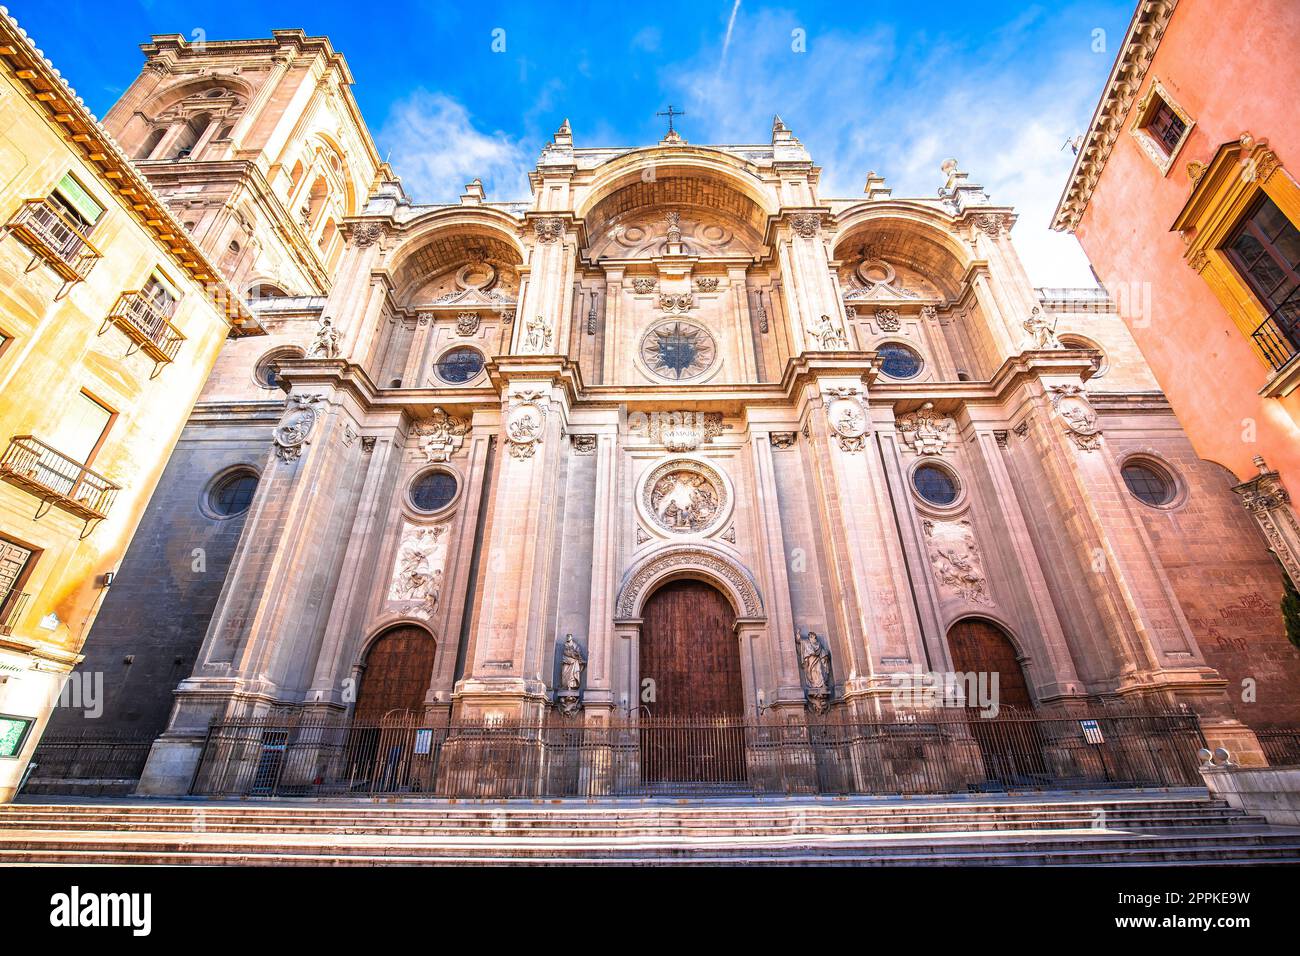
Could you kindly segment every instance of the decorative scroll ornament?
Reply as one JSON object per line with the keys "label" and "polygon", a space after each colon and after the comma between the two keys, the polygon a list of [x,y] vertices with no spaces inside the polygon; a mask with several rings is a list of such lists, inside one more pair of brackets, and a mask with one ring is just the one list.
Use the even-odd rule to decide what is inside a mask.
{"label": "decorative scroll ornament", "polygon": [[324,403],[324,396],[317,394],[296,394],[291,397],[288,412],[284,420],[273,431],[276,455],[284,462],[293,462],[300,458],[304,447],[310,443],[310,435],[319,416],[316,405]]}
{"label": "decorative scroll ornament", "polygon": [[975,541],[970,520],[944,521],[925,519],[923,523],[932,571],[941,588],[971,604],[991,605],[980,553]]}
{"label": "decorative scroll ornament", "polygon": [[597,444],[597,436],[594,434],[571,434],[570,437],[571,444],[574,454],[584,456],[595,455]]}
{"label": "decorative scroll ornament", "polygon": [[308,353],[308,357],[320,357],[332,359],[339,357],[339,331],[334,327],[330,318],[322,317],[318,326],[313,343]]}
{"label": "decorative scroll ornament", "polygon": [[1051,386],[1049,390],[1051,404],[1053,409],[1066,425],[1067,434],[1080,450],[1093,451],[1100,448],[1102,431],[1098,423],[1098,417],[1089,400],[1086,391],[1080,386],[1072,384]]}
{"label": "decorative scroll ornament", "polygon": [[534,230],[537,240],[544,243],[554,242],[562,237],[564,233],[564,223],[562,219],[556,218],[539,218],[534,221]]}
{"label": "decorative scroll ornament", "polygon": [[445,534],[448,526],[444,524],[430,527],[408,524],[403,528],[388,595],[389,602],[415,605],[407,610],[415,616],[430,619],[439,609],[447,552],[448,538]]}
{"label": "decorative scroll ornament", "polygon": [[805,636],[796,624],[795,631],[795,640],[807,706],[817,714],[824,714],[827,710],[833,695],[833,684],[830,654],[815,631],[809,631]]}
{"label": "decorative scroll ornament", "polygon": [[849,346],[846,333],[842,324],[837,322],[828,315],[823,314],[813,332],[813,337],[817,341],[819,349],[823,351],[834,351],[847,350]]}
{"label": "decorative scroll ornament", "polygon": [[378,223],[363,223],[354,229],[352,235],[352,242],[355,247],[367,247],[382,239],[386,234],[383,226]]}
{"label": "decorative scroll ornament", "polygon": [[901,327],[901,322],[899,314],[897,310],[889,308],[875,310],[875,320],[878,327],[881,331],[892,332],[898,331]]}
{"label": "decorative scroll ornament", "polygon": [[1005,227],[1005,222],[1003,216],[996,214],[984,213],[975,216],[973,222],[978,229],[992,238],[998,238]]}
{"label": "decorative scroll ornament", "polygon": [[843,451],[851,453],[862,452],[866,446],[866,436],[868,429],[868,422],[859,391],[846,387],[827,388],[826,411],[828,422]]}
{"label": "decorative scroll ornament", "polygon": [[938,312],[937,307],[930,305],[926,305],[922,307],[920,314],[922,320],[931,321],[938,319]]}
{"label": "decorative scroll ornament", "polygon": [[532,458],[538,445],[542,443],[548,401],[545,390],[521,390],[513,395],[506,415],[505,428],[509,451],[512,457],[522,460]]}
{"label": "decorative scroll ornament", "polygon": [[560,681],[556,696],[557,706],[565,716],[575,716],[581,708],[581,697],[582,675],[587,663],[581,649],[575,641],[572,634],[567,634],[560,650]]}
{"label": "decorative scroll ornament", "polygon": [[527,323],[523,350],[525,354],[549,354],[552,346],[552,328],[543,316],[539,315]]}
{"label": "decorative scroll ornament", "polygon": [[942,455],[954,423],[949,419],[936,416],[933,403],[927,401],[920,409],[898,420],[896,426],[913,452],[919,455]]}
{"label": "decorative scroll ornament", "polygon": [[685,314],[691,310],[695,305],[693,293],[666,294],[660,294],[660,308],[666,313],[673,315]]}
{"label": "decorative scroll ornament", "polygon": [[706,292],[712,292],[718,289],[720,281],[718,277],[703,277],[696,280],[696,287],[699,291]]}
{"label": "decorative scroll ornament", "polygon": [[820,229],[821,219],[818,215],[799,214],[791,217],[790,224],[796,235],[802,238],[809,239],[816,237]]}
{"label": "decorative scroll ornament", "polygon": [[1029,334],[1026,344],[1027,348],[1038,350],[1056,350],[1065,348],[1055,333],[1055,322],[1048,319],[1038,306],[1034,306],[1029,317],[1022,325]]}
{"label": "decorative scroll ornament", "polygon": [[462,445],[469,428],[468,421],[450,416],[440,407],[436,407],[432,417],[417,422],[414,427],[418,447],[420,452],[428,462],[447,462]]}
{"label": "decorative scroll ornament", "polygon": [[633,291],[638,294],[648,294],[654,291],[657,286],[657,280],[652,277],[638,276],[631,280]]}
{"label": "decorative scroll ornament", "polygon": [[481,322],[480,315],[476,312],[462,312],[457,315],[456,331],[458,335],[466,337],[475,335],[479,330]]}

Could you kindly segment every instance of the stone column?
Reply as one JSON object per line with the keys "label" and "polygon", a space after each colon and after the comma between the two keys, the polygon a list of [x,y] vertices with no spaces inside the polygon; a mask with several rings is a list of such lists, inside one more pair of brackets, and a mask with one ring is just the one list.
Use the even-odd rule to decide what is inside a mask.
{"label": "stone column", "polygon": [[619,501],[619,440],[618,423],[616,419],[608,424],[592,427],[594,434],[588,437],[575,436],[575,441],[594,442],[596,459],[596,486],[593,503],[594,523],[592,549],[591,593],[587,643],[589,655],[585,704],[615,708],[618,704],[614,679],[616,645],[614,621],[620,567],[619,526],[623,511]]}
{"label": "stone column", "polygon": [[795,353],[823,349],[814,334],[824,315],[829,316],[835,327],[845,330],[844,308],[830,269],[830,260],[823,232],[821,212],[813,211],[787,215],[777,242],[787,308],[786,312]]}
{"label": "stone column", "polygon": [[[515,354],[564,354],[567,350],[572,318],[574,266],[576,243],[570,220],[563,216],[544,215],[530,218],[532,246],[529,257],[529,282],[522,291],[511,352]],[[529,343],[529,324],[540,320],[550,328],[550,344],[539,348]]]}

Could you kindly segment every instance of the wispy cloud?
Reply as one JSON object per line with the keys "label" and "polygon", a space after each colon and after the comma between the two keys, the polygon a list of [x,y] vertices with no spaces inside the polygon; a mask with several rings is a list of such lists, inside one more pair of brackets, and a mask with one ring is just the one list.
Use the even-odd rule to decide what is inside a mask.
{"label": "wispy cloud", "polygon": [[409,195],[420,202],[453,202],[460,195],[465,184],[476,178],[482,178],[490,199],[516,198],[528,196],[527,172],[536,158],[516,140],[499,131],[486,132],[476,127],[468,110],[455,99],[442,93],[420,89],[393,104],[375,138],[381,152],[391,151],[391,164],[401,177]]}

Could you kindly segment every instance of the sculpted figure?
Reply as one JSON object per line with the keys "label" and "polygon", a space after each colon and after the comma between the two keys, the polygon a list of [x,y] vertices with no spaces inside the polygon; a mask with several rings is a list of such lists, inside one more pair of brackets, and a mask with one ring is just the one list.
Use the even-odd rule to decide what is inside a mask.
{"label": "sculpted figure", "polygon": [[1041,311],[1038,307],[1034,307],[1029,318],[1022,324],[1029,334],[1029,341],[1033,349],[1042,350],[1059,349],[1064,348],[1056,335],[1054,325]]}
{"label": "sculpted figure", "polygon": [[322,317],[312,346],[309,355],[313,357],[336,358],[339,354],[339,333],[328,317]]}

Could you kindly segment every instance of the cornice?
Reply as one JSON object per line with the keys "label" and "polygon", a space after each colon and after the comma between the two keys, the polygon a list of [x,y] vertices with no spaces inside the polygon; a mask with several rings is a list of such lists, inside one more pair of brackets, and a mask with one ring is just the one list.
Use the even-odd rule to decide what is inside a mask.
{"label": "cornice", "polygon": [[262,328],[236,292],[229,287],[216,267],[208,260],[160,196],[94,116],[5,7],[0,7],[0,56],[18,88],[27,90],[28,100],[43,113],[73,151],[78,153],[106,186],[113,191],[130,214],[183,271],[198,283],[236,336],[262,333]]}
{"label": "cornice", "polygon": [[1072,232],[1078,225],[1117,139],[1124,129],[1125,119],[1141,86],[1177,4],[1177,0],[1140,0],[1077,155],[1068,181],[1053,217],[1052,227],[1055,231]]}

